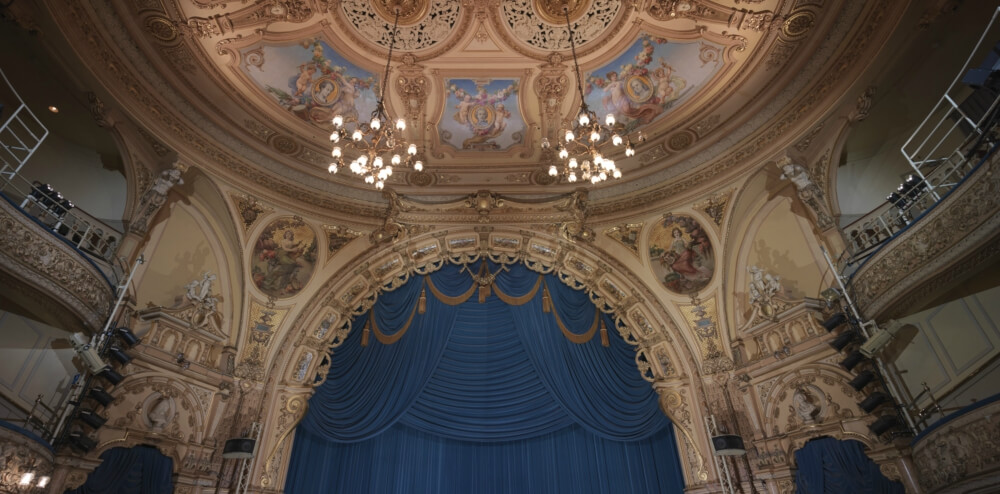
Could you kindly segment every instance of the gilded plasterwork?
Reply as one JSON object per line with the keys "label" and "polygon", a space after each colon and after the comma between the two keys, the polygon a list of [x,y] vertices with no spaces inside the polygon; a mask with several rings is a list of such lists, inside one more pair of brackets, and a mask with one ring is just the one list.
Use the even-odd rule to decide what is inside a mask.
{"label": "gilded plasterwork", "polygon": [[705,301],[691,305],[685,304],[678,305],[682,312],[685,321],[694,336],[701,354],[703,371],[707,374],[733,369],[733,362],[726,354],[722,337],[718,324],[717,299],[713,297]]}
{"label": "gilded plasterwork", "polygon": [[605,235],[615,240],[624,247],[638,257],[639,253],[639,240],[643,226],[643,222],[638,223],[627,223],[612,227],[604,231]]}
{"label": "gilded plasterwork", "polygon": [[264,304],[251,300],[248,318],[249,324],[245,332],[244,341],[240,358],[234,374],[238,377],[258,381],[263,381],[265,374],[264,364],[273,339],[285,316],[290,308],[276,308],[271,304]]}
{"label": "gilded plasterwork", "polygon": [[323,229],[327,237],[327,251],[328,255],[327,260],[331,259],[338,252],[353,240],[363,235],[363,233],[345,226],[333,225],[323,225]]}
{"label": "gilded plasterwork", "polygon": [[231,193],[230,197],[236,207],[245,232],[248,232],[260,218],[274,209],[262,203],[256,198],[247,194],[237,193]]}

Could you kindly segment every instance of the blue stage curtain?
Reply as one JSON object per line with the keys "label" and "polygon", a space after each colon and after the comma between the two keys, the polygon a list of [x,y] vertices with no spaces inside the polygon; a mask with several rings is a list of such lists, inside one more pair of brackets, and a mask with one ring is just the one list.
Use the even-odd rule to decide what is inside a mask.
{"label": "blue stage curtain", "polygon": [[118,447],[109,449],[99,456],[102,461],[88,477],[84,484],[76,489],[65,491],[65,494],[168,494],[173,492],[172,472],[173,463],[171,458],[162,454],[154,447],[141,445],[131,448]]}
{"label": "blue stage curtain", "polygon": [[[613,329],[613,320],[598,313],[586,294],[569,288],[550,275],[542,276],[517,263],[503,270],[491,264],[488,269],[497,275],[492,292],[481,304],[475,295],[456,305],[456,298],[473,293],[472,275],[479,267],[447,266],[426,278],[414,278],[396,291],[381,294],[369,313],[356,319],[346,341],[333,351],[328,379],[319,387],[295,436],[286,492],[443,492],[580,492],[683,492],[683,480],[671,423],[659,409],[656,394],[641,377],[634,361],[635,351],[614,332],[606,348],[597,335],[581,343],[570,342],[557,325],[556,316],[571,335],[583,335],[600,320]],[[362,346],[363,330],[370,316],[384,335],[403,335],[388,345],[372,338]],[[426,295],[426,312],[420,315],[413,310],[422,293]],[[551,294],[552,311],[543,311],[544,293]]]}
{"label": "blue stage curtain", "polygon": [[801,449],[795,452],[795,457],[798,468],[796,475],[797,494],[837,494],[841,493],[864,494],[904,494],[904,488],[901,483],[889,480],[881,472],[878,466],[864,453],[864,445],[858,441],[848,440],[843,441],[828,437],[808,441]]}

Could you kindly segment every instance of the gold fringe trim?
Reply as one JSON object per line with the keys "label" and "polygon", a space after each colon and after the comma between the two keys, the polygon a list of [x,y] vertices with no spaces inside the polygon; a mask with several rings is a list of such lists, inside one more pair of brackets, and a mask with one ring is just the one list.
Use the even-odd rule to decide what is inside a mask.
{"label": "gold fringe trim", "polygon": [[[494,284],[494,290],[498,298],[506,304],[519,306],[526,303],[535,297],[539,288],[542,284],[543,277],[540,275],[532,289],[527,294],[517,297],[510,296],[497,289]],[[547,288],[543,293],[543,309],[544,311],[545,300],[544,296],[547,296]]]}
{"label": "gold fringe trim", "polygon": [[456,297],[447,296],[438,290],[429,277],[425,277],[425,280],[433,295],[439,300],[447,305],[456,306],[462,304],[475,293],[477,286],[474,282],[466,292]]}

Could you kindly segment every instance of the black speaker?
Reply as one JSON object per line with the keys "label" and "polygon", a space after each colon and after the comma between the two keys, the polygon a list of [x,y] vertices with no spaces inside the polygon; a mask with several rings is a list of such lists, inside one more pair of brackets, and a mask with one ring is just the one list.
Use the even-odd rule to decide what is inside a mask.
{"label": "black speaker", "polygon": [[68,437],[68,441],[71,448],[84,453],[88,452],[97,446],[97,442],[90,438],[80,432],[71,432]]}
{"label": "black speaker", "polygon": [[847,316],[842,312],[838,312],[822,322],[822,326],[829,332],[831,332],[838,327],[847,322]]}
{"label": "black speaker", "polygon": [[838,351],[838,352],[843,350],[844,348],[858,337],[858,333],[854,329],[850,329],[840,334],[833,340],[828,344],[832,347]]}
{"label": "black speaker", "polygon": [[128,347],[133,347],[141,341],[128,327],[118,327],[115,331],[124,344]]}
{"label": "black speaker", "polygon": [[746,453],[743,440],[739,435],[720,435],[712,437],[712,444],[716,456],[739,456]]}
{"label": "black speaker", "polygon": [[874,380],[875,376],[874,372],[870,370],[865,370],[857,375],[856,377],[849,382],[850,386],[857,391],[861,391],[865,387]]}
{"label": "black speaker", "polygon": [[876,436],[880,436],[887,431],[901,424],[895,415],[886,415],[879,418],[869,426],[869,430],[873,432]]}
{"label": "black speaker", "polygon": [[98,402],[101,406],[106,407],[113,402],[114,398],[112,395],[100,388],[91,388],[88,393],[88,396]]}
{"label": "black speaker", "polygon": [[247,459],[254,457],[255,440],[250,438],[232,438],[225,441],[222,458]]}
{"label": "black speaker", "polygon": [[858,404],[861,409],[867,413],[870,413],[888,400],[888,396],[884,393],[880,391],[871,394]]}
{"label": "black speaker", "polygon": [[109,368],[106,368],[97,375],[107,380],[111,385],[116,385],[122,382],[124,378],[121,374],[114,370]]}
{"label": "black speaker", "polygon": [[85,409],[81,409],[78,414],[78,418],[83,422],[88,425],[94,429],[98,429],[106,423],[107,418],[101,416],[95,413],[91,410]]}
{"label": "black speaker", "polygon": [[865,359],[864,355],[860,353],[860,351],[856,350],[847,355],[847,356],[844,360],[839,363],[844,368],[849,371],[851,370],[861,362]]}

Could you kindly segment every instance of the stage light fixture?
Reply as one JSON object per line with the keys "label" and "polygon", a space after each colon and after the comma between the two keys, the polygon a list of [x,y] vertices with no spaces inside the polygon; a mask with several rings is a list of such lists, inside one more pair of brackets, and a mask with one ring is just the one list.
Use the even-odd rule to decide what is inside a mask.
{"label": "stage light fixture", "polygon": [[838,364],[849,371],[851,370],[866,358],[860,352],[856,350],[847,355],[847,357]]}
{"label": "stage light fixture", "polygon": [[895,415],[886,415],[880,417],[869,426],[869,430],[877,436],[880,436],[887,431],[901,424]]}
{"label": "stage light fixture", "polygon": [[109,356],[120,364],[125,365],[132,361],[133,358],[122,350],[122,349],[116,346],[112,346],[108,351]]}
{"label": "stage light fixture", "polygon": [[98,429],[107,422],[107,418],[103,417],[88,409],[82,409],[78,414],[78,418],[84,423],[94,429]]}
{"label": "stage light fixture", "polygon": [[831,347],[837,350],[838,352],[843,351],[843,349],[858,337],[858,332],[852,329],[842,333],[829,343]]}
{"label": "stage light fixture", "polygon": [[98,402],[101,406],[106,407],[112,403],[114,399],[114,397],[101,388],[91,388],[88,393],[88,396]]}
{"label": "stage light fixture", "polygon": [[80,432],[71,432],[68,436],[68,442],[73,449],[83,453],[89,452],[97,446],[97,442]]}
{"label": "stage light fixture", "polygon": [[871,413],[881,405],[889,400],[889,398],[884,392],[879,391],[871,394],[858,404],[861,409],[867,413]]}
{"label": "stage light fixture", "polygon": [[136,336],[128,327],[120,327],[115,330],[115,332],[125,345],[130,348],[141,342],[141,339]]}
{"label": "stage light fixture", "polygon": [[107,368],[103,370],[97,375],[108,381],[110,384],[115,385],[120,384],[124,380],[124,376],[111,368]]}
{"label": "stage light fixture", "polygon": [[255,450],[255,440],[251,438],[232,438],[225,441],[222,457],[229,459],[248,459],[253,458]]}
{"label": "stage light fixture", "polygon": [[828,332],[832,332],[833,330],[847,322],[847,316],[843,312],[839,312],[834,314],[823,322],[822,325]]}
{"label": "stage light fixture", "polygon": [[873,371],[869,370],[865,370],[857,375],[856,377],[849,382],[850,386],[857,391],[860,391],[864,388],[875,379],[875,375]]}

